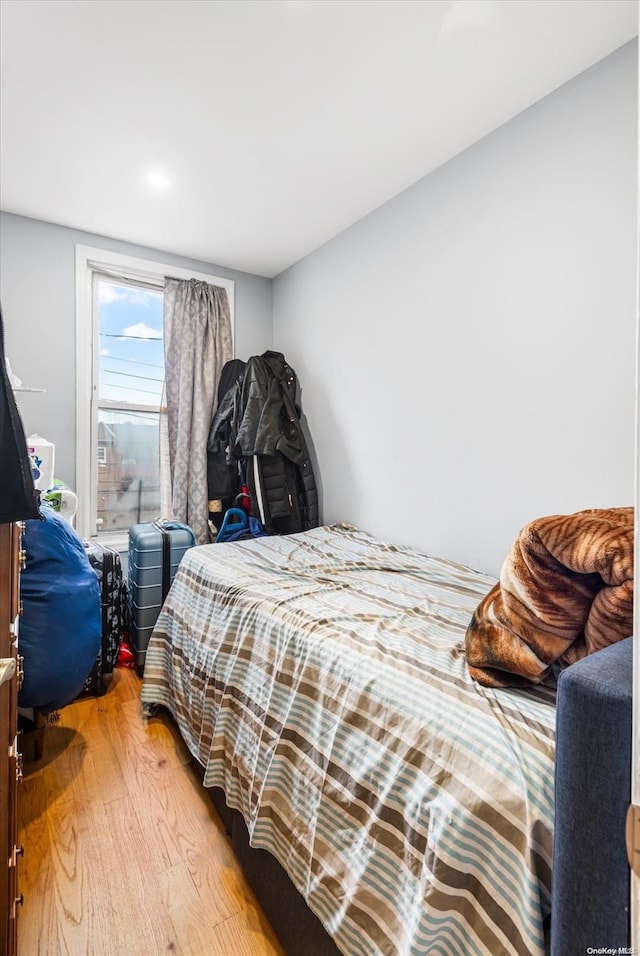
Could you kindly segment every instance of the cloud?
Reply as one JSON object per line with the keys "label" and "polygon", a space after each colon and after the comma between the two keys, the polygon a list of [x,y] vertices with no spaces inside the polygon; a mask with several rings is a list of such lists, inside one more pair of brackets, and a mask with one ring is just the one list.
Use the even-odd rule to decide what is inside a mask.
{"label": "cloud", "polygon": [[108,348],[101,348],[99,352],[100,356],[107,356],[111,353],[110,352]]}
{"label": "cloud", "polygon": [[101,281],[99,284],[99,302],[105,304],[110,304],[116,302],[128,302],[132,304],[148,307],[156,293],[143,290],[124,287]]}
{"label": "cloud", "polygon": [[121,338],[133,337],[138,339],[153,340],[162,339],[162,330],[154,329],[144,323],[138,323],[124,329]]}

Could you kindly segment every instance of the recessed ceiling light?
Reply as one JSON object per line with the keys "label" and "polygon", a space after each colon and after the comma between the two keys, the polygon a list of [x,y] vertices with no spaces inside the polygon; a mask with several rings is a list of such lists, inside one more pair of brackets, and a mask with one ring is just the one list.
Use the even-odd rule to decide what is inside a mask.
{"label": "recessed ceiling light", "polygon": [[170,181],[168,177],[161,173],[156,172],[148,174],[147,179],[148,183],[155,188],[160,189],[166,189],[170,185]]}

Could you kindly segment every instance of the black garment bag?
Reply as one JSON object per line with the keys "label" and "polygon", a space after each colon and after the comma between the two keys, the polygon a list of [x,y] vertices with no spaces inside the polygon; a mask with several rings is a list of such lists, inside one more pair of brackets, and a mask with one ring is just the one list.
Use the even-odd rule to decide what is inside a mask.
{"label": "black garment bag", "polygon": [[29,460],[24,430],[7,372],[4,345],[4,331],[1,307],[0,308],[0,524],[39,517],[39,493],[34,487]]}

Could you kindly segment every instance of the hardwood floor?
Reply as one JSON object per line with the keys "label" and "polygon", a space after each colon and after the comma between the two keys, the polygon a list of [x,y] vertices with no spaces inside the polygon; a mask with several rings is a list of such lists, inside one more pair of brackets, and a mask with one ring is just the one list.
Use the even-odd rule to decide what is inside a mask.
{"label": "hardwood floor", "polygon": [[285,956],[236,861],[223,827],[199,780],[186,747],[169,718],[142,719],[139,701],[140,680],[132,670],[119,669],[106,696],[78,701],[61,710],[59,723],[46,727],[43,759],[36,762],[25,740],[24,775],[19,794],[19,840],[26,846],[19,872],[24,901],[18,924],[18,956],[155,956],[166,952],[194,956]]}

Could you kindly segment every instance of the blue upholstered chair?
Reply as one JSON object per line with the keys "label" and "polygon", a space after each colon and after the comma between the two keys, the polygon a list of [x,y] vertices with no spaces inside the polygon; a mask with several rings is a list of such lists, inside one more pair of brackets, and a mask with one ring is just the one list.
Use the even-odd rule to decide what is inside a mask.
{"label": "blue upholstered chair", "polygon": [[630,876],[625,844],[625,818],[630,801],[632,709],[632,652],[633,638],[629,638],[589,656],[561,672],[558,685],[556,756],[556,791],[551,930],[551,956],[575,956],[608,947],[613,952],[629,945],[629,910]]}

